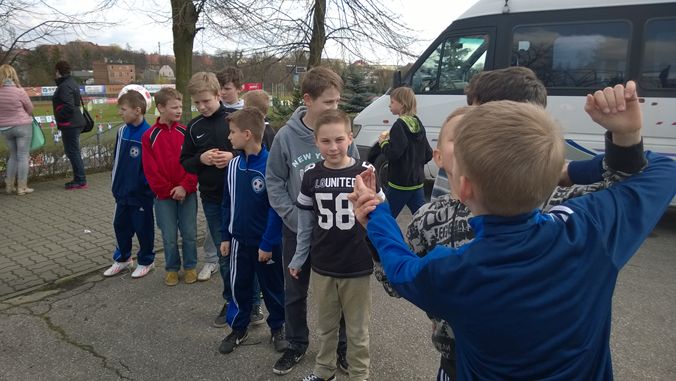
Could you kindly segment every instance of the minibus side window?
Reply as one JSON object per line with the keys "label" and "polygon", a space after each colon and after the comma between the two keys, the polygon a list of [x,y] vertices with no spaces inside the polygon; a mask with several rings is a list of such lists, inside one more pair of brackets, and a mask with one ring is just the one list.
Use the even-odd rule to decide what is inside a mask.
{"label": "minibus side window", "polygon": [[530,67],[548,88],[600,88],[626,82],[629,40],[631,29],[629,22],[614,22],[582,23],[519,26],[514,29],[512,55],[512,65]]}
{"label": "minibus side window", "polygon": [[471,35],[469,36],[453,36],[442,42],[425,60],[412,76],[412,88],[417,94],[430,93],[445,93],[454,92],[462,94],[471,77],[484,69],[489,41],[488,35]]}
{"label": "minibus side window", "polygon": [[640,84],[642,88],[659,89],[676,89],[676,19],[657,19],[647,21],[645,31],[645,45],[641,69],[641,77]]}

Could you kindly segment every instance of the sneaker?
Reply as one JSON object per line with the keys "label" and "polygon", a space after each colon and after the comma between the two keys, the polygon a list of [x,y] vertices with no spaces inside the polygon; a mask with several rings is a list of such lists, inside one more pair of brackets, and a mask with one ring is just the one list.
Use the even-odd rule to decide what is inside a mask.
{"label": "sneaker", "polygon": [[140,278],[146,276],[153,268],[154,270],[154,263],[152,263],[148,265],[137,265],[136,269],[133,272],[131,276],[133,278]]}
{"label": "sneaker", "polygon": [[219,314],[215,319],[213,323],[213,326],[217,328],[222,328],[227,326],[228,325],[226,317],[227,314],[228,302],[225,302]]}
{"label": "sneaker", "polygon": [[276,352],[284,352],[288,347],[288,342],[285,337],[284,326],[278,329],[271,332],[271,337],[270,341],[273,345]]}
{"label": "sneaker", "polygon": [[123,270],[127,268],[133,267],[133,259],[129,258],[126,262],[119,262],[115,261],[112,266],[105,271],[104,271],[103,275],[107,277],[113,276],[117,274]]}
{"label": "sneaker", "polygon": [[172,271],[168,271],[165,276],[165,280],[164,281],[165,285],[169,286],[173,286],[177,285],[179,281],[178,272]]}
{"label": "sneaker", "polygon": [[205,263],[203,267],[200,271],[197,277],[197,280],[201,281],[205,281],[209,280],[212,274],[216,272],[219,268],[219,264],[217,263]]}
{"label": "sneaker", "polygon": [[335,375],[333,375],[328,378],[322,378],[318,376],[313,373],[308,376],[304,377],[302,381],[330,381],[335,379]]}
{"label": "sneaker", "polygon": [[260,325],[265,323],[265,317],[263,313],[262,306],[260,305],[253,305],[250,317],[250,325]]}
{"label": "sneaker", "polygon": [[196,282],[197,280],[197,273],[195,269],[191,269],[185,270],[184,278],[184,282],[187,284],[191,284]]}
{"label": "sneaker", "polygon": [[68,190],[87,189],[88,189],[88,186],[86,182],[82,182],[73,181],[65,183],[65,189]]}
{"label": "sneaker", "polygon": [[242,343],[248,338],[248,334],[246,330],[242,331],[233,331],[223,339],[219,347],[219,352],[223,354],[227,354],[233,352],[234,349]]}
{"label": "sneaker", "polygon": [[347,351],[346,344],[342,344],[340,342],[337,351],[337,367],[343,371],[343,372],[348,373],[348,367],[349,367],[346,356],[347,355]]}
{"label": "sneaker", "polygon": [[300,352],[290,348],[287,348],[281,358],[274,364],[273,368],[273,372],[279,375],[283,375],[291,372],[296,364],[301,361],[305,354],[305,352]]}

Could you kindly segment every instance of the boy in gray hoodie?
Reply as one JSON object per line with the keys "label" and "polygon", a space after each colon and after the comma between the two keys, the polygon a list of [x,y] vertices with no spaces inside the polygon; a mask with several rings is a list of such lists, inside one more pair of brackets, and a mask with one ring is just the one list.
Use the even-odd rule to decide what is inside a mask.
{"label": "boy in gray hoodie", "polygon": [[[283,261],[285,288],[285,317],[286,337],[289,343],[289,347],[273,367],[273,372],[280,375],[289,373],[304,356],[308,345],[307,306],[307,295],[309,283],[309,260],[303,265],[298,279],[291,277],[287,268],[296,250],[297,220],[298,216],[295,204],[300,190],[302,176],[307,165],[320,161],[322,158],[316,146],[313,131],[316,120],[326,110],[337,109],[343,86],[343,82],[339,75],[326,67],[315,67],[306,73],[301,83],[304,105],[296,110],[287,123],[277,133],[270,149],[266,172],[266,180],[270,204],[283,219]],[[341,319],[341,327],[338,351],[338,365],[345,371],[347,367],[344,325]],[[354,142],[347,153],[354,158],[360,158]]]}

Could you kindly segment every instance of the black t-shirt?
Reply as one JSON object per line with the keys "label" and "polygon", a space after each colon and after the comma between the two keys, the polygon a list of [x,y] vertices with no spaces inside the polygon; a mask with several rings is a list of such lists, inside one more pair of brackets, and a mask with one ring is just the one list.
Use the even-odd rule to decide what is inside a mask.
{"label": "black t-shirt", "polygon": [[322,275],[342,278],[357,277],[371,274],[373,270],[373,264],[370,251],[366,242],[366,231],[357,221],[353,212],[353,206],[347,197],[353,190],[356,175],[373,166],[363,161],[357,159],[354,164],[342,169],[335,169],[327,168],[322,161],[310,165],[305,169],[297,202],[299,208],[312,210],[317,218],[313,231],[310,256],[311,265],[313,270]]}

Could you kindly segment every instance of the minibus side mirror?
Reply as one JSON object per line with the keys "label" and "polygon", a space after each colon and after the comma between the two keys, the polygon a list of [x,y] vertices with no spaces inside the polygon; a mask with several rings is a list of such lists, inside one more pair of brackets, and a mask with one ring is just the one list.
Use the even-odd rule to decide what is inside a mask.
{"label": "minibus side mirror", "polygon": [[401,75],[401,71],[395,71],[393,74],[392,85],[392,89],[397,88],[401,86],[402,84]]}

